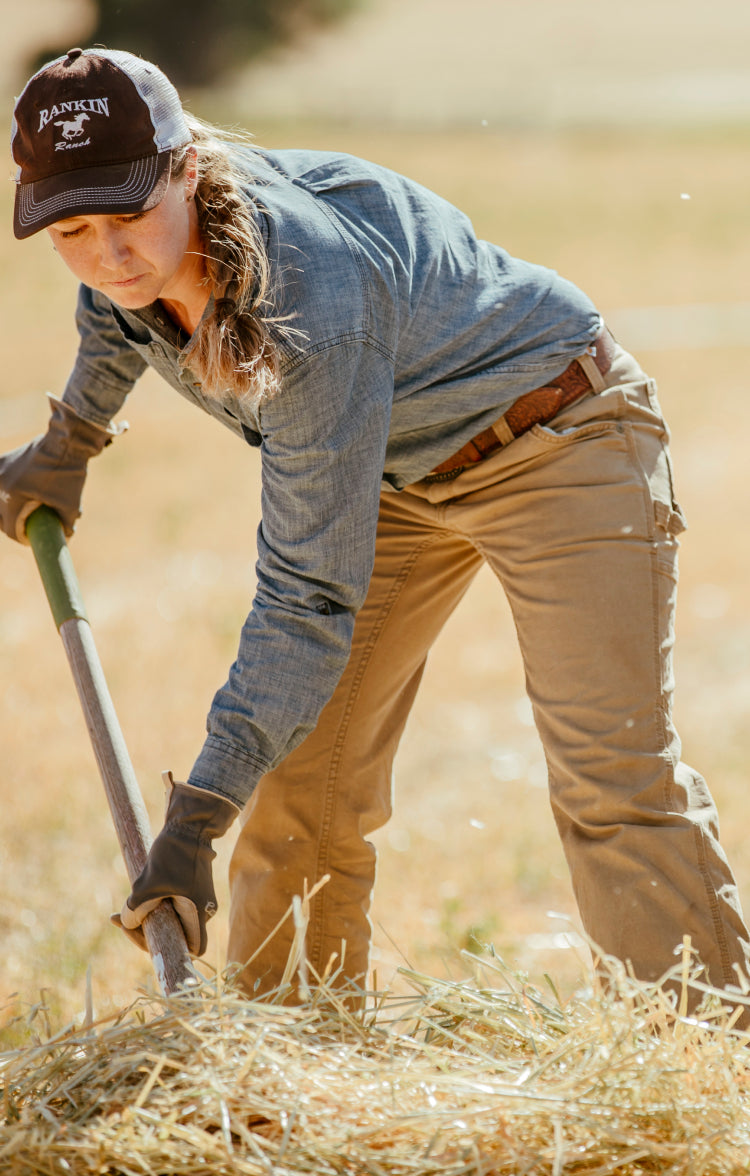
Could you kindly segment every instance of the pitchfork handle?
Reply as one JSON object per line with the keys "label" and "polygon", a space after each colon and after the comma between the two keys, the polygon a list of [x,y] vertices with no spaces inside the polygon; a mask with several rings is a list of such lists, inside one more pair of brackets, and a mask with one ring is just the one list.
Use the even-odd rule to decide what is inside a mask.
{"label": "pitchfork handle", "polygon": [[[130,881],[134,881],[143,870],[151,840],[149,820],[102,669],[59,516],[47,506],[41,506],[31,514],[26,525],[26,533],[33,551],[45,591],[70,664]],[[156,974],[165,996],[195,984],[197,978],[187,947],[182,927],[171,903],[167,899],[146,918],[143,929]]]}

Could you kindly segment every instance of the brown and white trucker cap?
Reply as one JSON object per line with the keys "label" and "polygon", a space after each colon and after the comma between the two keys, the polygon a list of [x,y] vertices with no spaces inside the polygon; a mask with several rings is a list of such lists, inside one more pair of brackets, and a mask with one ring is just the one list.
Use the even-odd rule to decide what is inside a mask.
{"label": "brown and white trucker cap", "polygon": [[15,106],[11,138],[12,155],[18,166],[14,215],[14,235],[21,240],[61,219],[79,215],[107,214],[113,215],[150,209],[160,202],[167,190],[172,150],[189,143],[191,138],[177,90],[156,66],[125,51],[76,48],[40,69],[27,83]]}

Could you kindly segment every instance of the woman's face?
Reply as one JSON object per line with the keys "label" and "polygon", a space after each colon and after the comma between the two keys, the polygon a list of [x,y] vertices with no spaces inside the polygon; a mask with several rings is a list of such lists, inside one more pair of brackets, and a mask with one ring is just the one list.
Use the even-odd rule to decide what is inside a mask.
{"label": "woman's face", "polygon": [[59,221],[47,229],[57,252],[71,271],[82,283],[103,293],[116,304],[127,309],[141,308],[161,298],[181,302],[193,299],[204,274],[201,242],[195,206],[191,199],[195,185],[189,172],[180,179],[172,180],[162,201],[150,211],[117,215],[82,215]]}

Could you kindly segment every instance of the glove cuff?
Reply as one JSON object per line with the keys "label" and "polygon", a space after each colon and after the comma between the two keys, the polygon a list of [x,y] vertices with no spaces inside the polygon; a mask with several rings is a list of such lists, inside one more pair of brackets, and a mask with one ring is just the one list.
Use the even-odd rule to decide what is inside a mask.
{"label": "glove cuff", "polygon": [[163,772],[162,776],[167,792],[167,804],[165,824],[173,828],[177,826],[198,840],[209,843],[215,838],[225,834],[239,815],[240,809],[234,803],[214,793],[187,783],[174,781],[172,772]]}
{"label": "glove cuff", "polygon": [[127,430],[128,426],[125,422],[118,424],[111,422],[106,426],[101,426],[82,417],[66,402],[48,393],[51,409],[51,416],[48,428],[50,433],[66,443],[68,448],[87,458],[98,455],[117,436]]}

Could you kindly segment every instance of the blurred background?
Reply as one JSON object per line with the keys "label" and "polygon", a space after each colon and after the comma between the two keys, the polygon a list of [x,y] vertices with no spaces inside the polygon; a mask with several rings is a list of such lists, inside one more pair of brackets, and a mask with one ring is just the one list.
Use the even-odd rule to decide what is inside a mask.
{"label": "blurred background", "polygon": [[[749,421],[750,234],[747,227],[750,7],[737,1],[465,0],[212,0],[29,0],[22,6],[3,0],[0,81],[9,125],[13,98],[38,62],[74,46],[101,43],[142,53],[173,74],[190,109],[219,123],[249,128],[260,143],[332,148],[355,152],[410,174],[463,207],[480,233],[521,256],[557,269],[590,293],[620,338],[658,379],[673,438],[678,493],[691,525],[683,541],[678,637],[676,710],[688,760],[705,774],[720,806],[724,843],[750,908],[747,769],[750,703],[746,454]],[[487,958],[487,945],[537,984],[548,974],[563,996],[585,981],[587,954],[581,947],[567,872],[549,811],[542,754],[531,721],[509,612],[490,575],[481,574],[434,649],[397,763],[395,819],[377,835],[381,866],[373,913],[376,981],[398,988],[404,962],[431,974],[469,975],[466,950]],[[161,769],[185,776],[202,742],[205,713],[234,656],[240,627],[252,599],[259,474],[256,457],[148,374],[127,403],[130,431],[92,467],[72,553],[107,678],[153,823],[161,825]],[[29,551],[3,539],[0,545],[0,1004],[7,1041],[14,1037],[13,1019],[43,997],[56,1020],[80,1014],[87,970],[99,1012],[127,1003],[151,975],[149,961],[108,924],[129,889],[73,684]],[[47,426],[46,390],[60,393],[75,353],[74,282],[54,256],[45,233],[18,244],[10,229],[14,169],[8,152],[0,201],[0,450],[22,443]],[[212,925],[208,964],[221,969],[225,942],[228,840],[220,845],[217,876],[222,909]]]}

